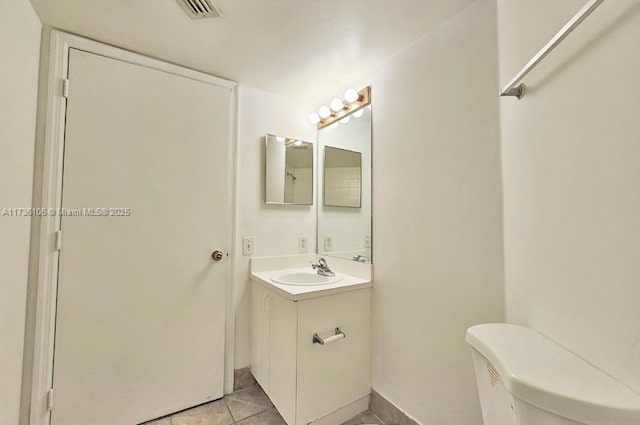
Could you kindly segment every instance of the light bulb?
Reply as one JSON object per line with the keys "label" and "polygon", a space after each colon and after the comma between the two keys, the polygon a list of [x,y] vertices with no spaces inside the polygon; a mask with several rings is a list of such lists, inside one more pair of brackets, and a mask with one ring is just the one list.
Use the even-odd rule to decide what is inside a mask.
{"label": "light bulb", "polygon": [[359,118],[363,116],[364,112],[364,110],[362,109],[360,109],[353,113],[353,115],[355,118]]}
{"label": "light bulb", "polygon": [[332,124],[328,127],[331,129],[336,129],[338,127],[338,123],[336,122]]}
{"label": "light bulb", "polygon": [[350,88],[346,90],[344,94],[344,98],[348,103],[352,103],[358,100],[359,99],[359,95],[357,91],[352,88]]}
{"label": "light bulb", "polygon": [[314,125],[319,123],[320,121],[320,117],[317,113],[313,113],[309,115],[309,121]]}
{"label": "light bulb", "polygon": [[280,136],[277,136],[276,139],[278,142],[284,142],[285,140],[285,138]]}
{"label": "light bulb", "polygon": [[344,107],[343,101],[338,98],[334,98],[330,103],[331,110],[335,111],[333,112],[338,112],[342,110]]}
{"label": "light bulb", "polygon": [[302,141],[300,140],[296,140],[294,143],[294,145],[298,146],[302,145]]}
{"label": "light bulb", "polygon": [[329,117],[330,115],[331,117],[331,111],[328,106],[323,106],[319,108],[319,116],[324,119]]}
{"label": "light bulb", "polygon": [[348,116],[345,117],[340,120],[340,123],[346,124],[350,121],[350,117]]}

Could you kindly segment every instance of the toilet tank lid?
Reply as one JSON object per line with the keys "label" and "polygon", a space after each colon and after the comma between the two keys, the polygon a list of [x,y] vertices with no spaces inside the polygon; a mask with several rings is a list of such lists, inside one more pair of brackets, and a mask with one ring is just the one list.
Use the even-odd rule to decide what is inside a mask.
{"label": "toilet tank lid", "polygon": [[473,326],[467,330],[466,341],[492,363],[500,375],[507,390],[519,399],[549,412],[590,425],[619,425],[640,424],[640,395],[550,339],[529,328],[508,324],[484,324]]}

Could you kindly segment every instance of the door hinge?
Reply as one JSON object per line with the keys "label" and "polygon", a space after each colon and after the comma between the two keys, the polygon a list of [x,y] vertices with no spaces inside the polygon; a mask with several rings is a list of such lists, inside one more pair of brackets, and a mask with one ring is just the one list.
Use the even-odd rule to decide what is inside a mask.
{"label": "door hinge", "polygon": [[46,400],[47,407],[47,411],[52,411],[53,407],[53,403],[54,391],[52,387],[49,391],[48,389]]}
{"label": "door hinge", "polygon": [[66,79],[62,79],[62,96],[67,99],[69,98],[69,79],[65,78]]}
{"label": "door hinge", "polygon": [[63,231],[59,230],[55,232],[55,249],[56,251],[60,251],[62,247],[62,232]]}

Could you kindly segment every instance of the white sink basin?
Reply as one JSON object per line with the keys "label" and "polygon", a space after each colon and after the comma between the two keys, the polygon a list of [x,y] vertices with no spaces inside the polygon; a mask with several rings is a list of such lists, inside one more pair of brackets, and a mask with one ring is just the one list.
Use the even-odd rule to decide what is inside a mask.
{"label": "white sink basin", "polygon": [[341,280],[343,278],[337,275],[333,277],[329,277],[320,275],[315,272],[287,272],[271,277],[274,282],[287,285],[307,286],[310,285],[325,285],[335,283]]}

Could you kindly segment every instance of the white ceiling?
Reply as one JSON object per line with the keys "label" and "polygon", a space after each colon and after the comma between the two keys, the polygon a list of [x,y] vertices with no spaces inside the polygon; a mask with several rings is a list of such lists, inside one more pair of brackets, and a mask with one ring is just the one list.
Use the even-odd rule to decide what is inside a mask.
{"label": "white ceiling", "polygon": [[363,77],[367,72],[465,7],[475,0],[216,0],[223,17],[218,19],[191,20],[174,0],[31,0],[36,12],[47,25],[220,76],[289,97],[316,102],[341,94],[346,85]]}

